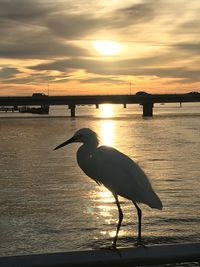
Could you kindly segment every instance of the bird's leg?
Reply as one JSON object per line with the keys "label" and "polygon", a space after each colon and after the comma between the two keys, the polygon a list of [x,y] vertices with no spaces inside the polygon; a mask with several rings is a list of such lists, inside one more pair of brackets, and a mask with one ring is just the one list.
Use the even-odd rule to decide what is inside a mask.
{"label": "bird's leg", "polygon": [[112,245],[112,249],[116,249],[116,245],[118,237],[118,235],[120,228],[123,218],[123,215],[122,210],[120,206],[119,199],[118,201],[118,196],[114,194],[113,195],[114,197],[118,208],[119,218],[117,227],[116,234],[113,241]]}
{"label": "bird's leg", "polygon": [[135,206],[137,211],[138,219],[138,237],[137,241],[136,246],[144,246],[141,239],[141,230],[142,216],[142,212],[138,205],[134,202],[133,203]]}

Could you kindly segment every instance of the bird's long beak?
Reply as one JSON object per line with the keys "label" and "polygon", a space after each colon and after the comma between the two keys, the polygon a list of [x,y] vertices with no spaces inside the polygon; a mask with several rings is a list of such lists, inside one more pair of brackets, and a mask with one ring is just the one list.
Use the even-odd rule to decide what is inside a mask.
{"label": "bird's long beak", "polygon": [[64,146],[74,142],[75,140],[75,138],[73,137],[71,138],[57,146],[57,147],[54,148],[54,150],[56,150]]}

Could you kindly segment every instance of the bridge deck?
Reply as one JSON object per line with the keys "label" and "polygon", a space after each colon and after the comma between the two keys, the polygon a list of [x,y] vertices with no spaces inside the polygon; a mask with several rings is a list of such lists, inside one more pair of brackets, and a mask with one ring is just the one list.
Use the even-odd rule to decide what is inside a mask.
{"label": "bridge deck", "polygon": [[68,105],[73,104],[77,105],[82,104],[82,105],[87,104],[101,104],[105,103],[122,104],[131,104],[129,103],[138,104],[142,104],[147,102],[158,103],[162,103],[185,102],[200,102],[200,93],[195,94],[162,94],[132,95],[97,95],[63,96],[39,96],[35,97],[31,96],[18,96],[0,97],[0,106],[26,105]]}
{"label": "bridge deck", "polygon": [[75,109],[76,105],[88,105],[92,104],[96,105],[108,103],[113,104],[124,104],[122,105],[131,104],[139,104],[143,105],[143,116],[153,116],[153,107],[154,103],[171,103],[194,102],[200,102],[200,93],[190,94],[147,94],[125,95],[97,95],[63,96],[48,96],[44,95],[30,96],[20,96],[0,97],[0,106],[14,106],[15,108],[18,106],[36,106],[41,105],[45,106],[56,105],[68,105],[69,109],[71,109],[71,117],[75,117]]}

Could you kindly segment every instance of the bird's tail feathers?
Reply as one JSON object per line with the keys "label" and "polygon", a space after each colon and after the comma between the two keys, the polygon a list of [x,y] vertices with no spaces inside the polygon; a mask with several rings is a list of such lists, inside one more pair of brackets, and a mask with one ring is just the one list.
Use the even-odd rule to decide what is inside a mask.
{"label": "bird's tail feathers", "polygon": [[162,210],[163,206],[161,200],[160,199],[154,191],[154,197],[150,199],[152,200],[148,201],[148,205],[152,208],[153,208],[157,209]]}

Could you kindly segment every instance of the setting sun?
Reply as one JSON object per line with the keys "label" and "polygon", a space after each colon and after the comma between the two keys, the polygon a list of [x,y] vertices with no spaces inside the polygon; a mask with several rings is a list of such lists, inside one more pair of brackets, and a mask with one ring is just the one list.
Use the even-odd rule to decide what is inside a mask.
{"label": "setting sun", "polygon": [[99,41],[94,41],[93,44],[94,48],[101,54],[106,56],[110,56],[118,54],[121,50],[122,49],[122,45],[116,42],[107,40],[97,40]]}

